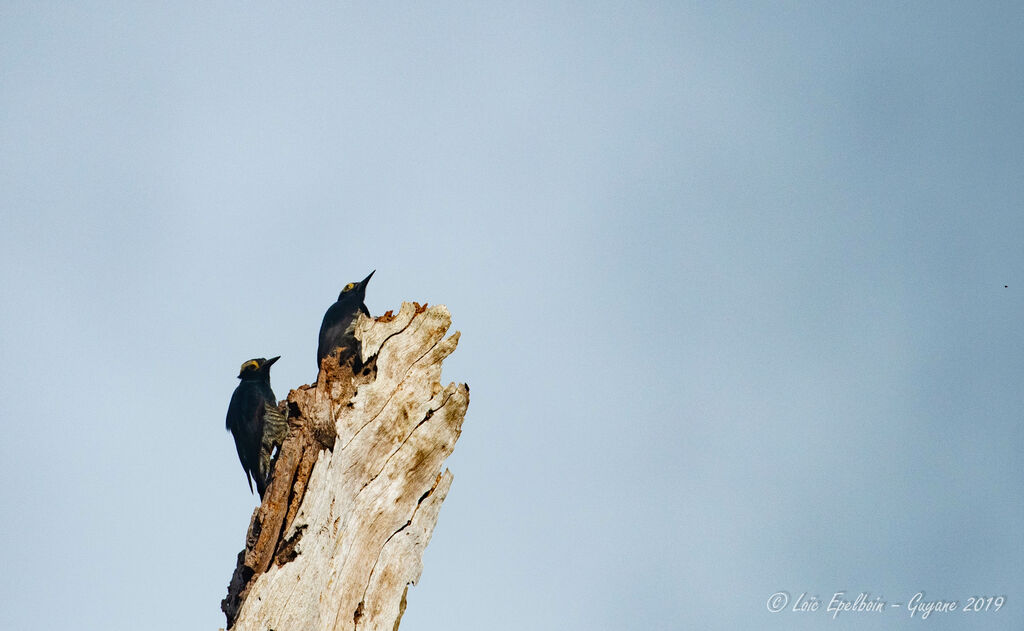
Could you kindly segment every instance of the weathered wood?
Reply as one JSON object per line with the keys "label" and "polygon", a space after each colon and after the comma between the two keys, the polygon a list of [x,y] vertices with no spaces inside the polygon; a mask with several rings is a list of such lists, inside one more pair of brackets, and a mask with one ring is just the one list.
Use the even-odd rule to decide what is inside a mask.
{"label": "weathered wood", "polygon": [[445,306],[426,307],[404,302],[398,314],[376,320],[360,317],[355,336],[362,341],[362,371],[353,376],[350,365],[326,359],[315,386],[304,386],[289,392],[290,426],[263,503],[254,513],[244,552],[223,605],[233,630],[396,630],[405,607],[407,587],[420,579],[423,552],[430,539],[442,503],[450,487],[453,475],[442,467],[458,439],[470,392],[465,384],[440,385],[441,363],[458,344],[459,332],[445,338],[451,322]]}

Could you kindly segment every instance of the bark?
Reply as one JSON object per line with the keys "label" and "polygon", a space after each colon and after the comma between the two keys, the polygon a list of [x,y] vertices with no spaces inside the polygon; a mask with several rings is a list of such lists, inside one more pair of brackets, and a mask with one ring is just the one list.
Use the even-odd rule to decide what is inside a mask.
{"label": "bark", "polygon": [[442,466],[458,439],[470,392],[465,384],[440,385],[442,360],[455,350],[460,333],[445,337],[452,319],[444,306],[425,307],[405,302],[398,314],[372,319],[360,316],[355,336],[362,341],[360,374],[353,374],[351,361],[339,367],[335,356],[327,360],[315,383],[289,392],[289,430],[274,467],[273,477],[260,507],[254,512],[242,554],[222,605],[232,630],[397,630],[406,602],[407,587],[420,579],[423,554],[452,481],[452,474]]}

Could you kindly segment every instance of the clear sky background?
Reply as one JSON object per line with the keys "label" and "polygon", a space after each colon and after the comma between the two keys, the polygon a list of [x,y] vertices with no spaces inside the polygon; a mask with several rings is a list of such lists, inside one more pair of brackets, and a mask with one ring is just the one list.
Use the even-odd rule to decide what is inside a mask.
{"label": "clear sky background", "polygon": [[[0,385],[2,389],[0,629],[215,629],[224,623],[219,608],[254,505],[223,420],[239,365],[249,357],[283,355],[271,374],[277,396],[314,379],[319,320],[342,286],[376,269],[366,301],[375,315],[411,300],[447,304],[463,337],[444,374],[473,388],[463,434],[448,465],[456,474],[402,625],[403,630],[786,629],[1024,629],[1024,326],[1024,7],[1019,3],[457,3],[427,4],[77,3],[5,2],[0,8]],[[923,625],[903,612],[839,616],[767,612],[766,601],[777,590],[829,598],[838,590],[905,603],[920,590],[930,599],[1006,595],[1001,613],[934,615]]]}

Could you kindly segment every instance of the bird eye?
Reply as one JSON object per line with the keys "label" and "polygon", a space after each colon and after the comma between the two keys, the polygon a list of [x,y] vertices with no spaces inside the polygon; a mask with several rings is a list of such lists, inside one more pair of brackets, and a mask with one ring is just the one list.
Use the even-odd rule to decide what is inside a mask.
{"label": "bird eye", "polygon": [[242,364],[240,368],[240,373],[249,370],[258,370],[259,366],[255,360],[250,360]]}
{"label": "bird eye", "polygon": [[354,283],[349,283],[344,287],[344,291],[349,291],[353,289],[355,285]]}

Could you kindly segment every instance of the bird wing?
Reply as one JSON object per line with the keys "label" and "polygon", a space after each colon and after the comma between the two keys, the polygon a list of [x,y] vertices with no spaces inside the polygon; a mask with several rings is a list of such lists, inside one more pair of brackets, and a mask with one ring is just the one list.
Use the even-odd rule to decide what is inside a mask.
{"label": "bird wing", "polygon": [[261,438],[263,431],[263,419],[265,411],[261,398],[258,393],[247,389],[239,388],[235,392],[229,405],[227,424],[228,429],[232,432],[240,462],[246,474],[250,488],[252,492],[252,478],[257,478],[257,487],[259,487],[258,469]]}
{"label": "bird wing", "polygon": [[249,436],[250,440],[248,448],[250,456],[248,463],[249,471],[256,482],[257,491],[262,499],[266,486],[267,481],[265,476],[260,467],[261,461],[262,439],[266,416],[266,406],[262,400],[258,400],[254,406],[253,417],[252,432]]}
{"label": "bird wing", "polygon": [[355,312],[345,313],[351,306],[337,302],[326,311],[320,330],[317,355],[318,368],[323,358],[330,354],[334,349],[345,344],[347,340],[348,329],[355,317]]}

